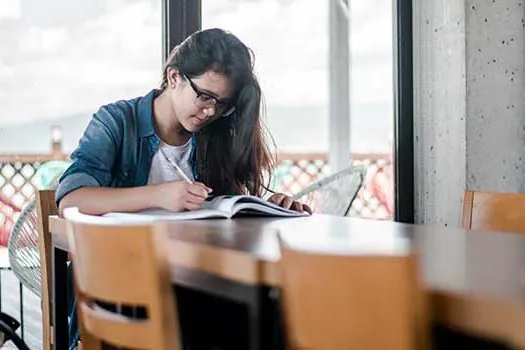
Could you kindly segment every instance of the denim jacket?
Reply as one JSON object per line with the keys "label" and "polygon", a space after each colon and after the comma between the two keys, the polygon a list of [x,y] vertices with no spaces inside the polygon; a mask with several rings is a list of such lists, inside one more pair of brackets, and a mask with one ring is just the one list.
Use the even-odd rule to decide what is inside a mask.
{"label": "denim jacket", "polygon": [[[125,101],[120,101],[103,106],[93,117],[79,142],[78,146],[71,156],[73,162],[60,178],[60,182],[56,192],[56,204],[67,194],[81,187],[129,187],[142,186],[147,184],[152,159],[159,146],[160,140],[155,132],[153,118],[153,100],[161,91],[153,90],[145,96]],[[197,178],[195,171],[195,154],[196,138],[192,137],[193,148],[190,160],[193,171],[194,178]]]}

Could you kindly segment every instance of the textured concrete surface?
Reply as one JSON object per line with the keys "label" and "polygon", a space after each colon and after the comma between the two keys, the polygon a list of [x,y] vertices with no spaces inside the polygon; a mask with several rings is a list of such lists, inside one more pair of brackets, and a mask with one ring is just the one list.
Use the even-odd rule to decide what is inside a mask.
{"label": "textured concrete surface", "polygon": [[456,226],[459,222],[457,215],[460,211],[465,179],[465,125],[466,107],[465,72],[465,19],[463,2],[455,0],[426,0],[414,2],[414,120],[415,164],[416,222],[439,223]]}
{"label": "textured concrete surface", "polygon": [[501,0],[481,1],[469,0],[466,6],[466,22],[467,104],[467,189],[476,190],[511,192],[525,192],[525,82],[524,78],[525,50],[524,6],[522,0]]}

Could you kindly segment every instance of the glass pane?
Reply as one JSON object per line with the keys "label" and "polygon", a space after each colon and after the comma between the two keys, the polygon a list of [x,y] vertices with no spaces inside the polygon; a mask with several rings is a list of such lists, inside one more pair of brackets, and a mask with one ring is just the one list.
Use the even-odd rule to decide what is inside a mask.
{"label": "glass pane", "polygon": [[[53,158],[62,158],[73,150],[93,114],[103,105],[122,99],[128,99],[145,94],[160,83],[162,60],[161,0],[98,0],[82,1],[60,0],[8,0],[0,2],[0,116],[0,150],[1,162],[0,191],[18,206],[22,206],[30,198],[38,184],[38,177],[34,174],[40,164]],[[0,207],[0,226],[5,220]],[[14,156],[25,155],[19,162]],[[56,144],[53,150],[52,141]]]}
{"label": "glass pane", "polygon": [[[297,192],[316,179],[324,176],[328,169],[325,154],[328,150],[328,7],[326,1],[311,0],[291,1],[274,0],[254,1],[217,0],[202,2],[202,28],[218,27],[232,32],[255,52],[255,69],[265,97],[267,119],[266,123],[277,148],[279,164],[273,178],[272,186],[275,191],[291,193]],[[316,162],[313,158],[320,154]],[[297,155],[297,159],[291,160]]]}
{"label": "glass pane", "polygon": [[[267,0],[263,1],[205,0],[202,5],[202,28],[216,27],[231,31],[253,50],[255,55],[255,68],[265,96],[267,111],[267,125],[270,129],[280,152],[318,152],[327,150],[328,121],[328,86],[327,51],[328,47],[327,2],[315,0],[287,1]],[[308,124],[307,128],[299,127]]]}
{"label": "glass pane", "polygon": [[[295,193],[328,174],[327,154],[329,146],[329,46],[330,34],[328,18],[330,3],[339,4],[337,11],[343,11],[350,21],[348,37],[350,50],[350,76],[339,79],[350,79],[351,152],[354,164],[364,164],[367,168],[367,180],[354,202],[350,215],[377,218],[389,218],[392,198],[391,165],[391,150],[393,111],[392,102],[393,96],[392,9],[391,0],[378,0],[357,2],[338,0],[323,1],[313,0],[202,0],[203,29],[217,27],[231,31],[255,52],[255,67],[266,99],[267,111],[267,124],[276,142],[279,162],[272,185],[275,190],[290,193]],[[350,2],[351,9],[346,11],[345,2]]]}
{"label": "glass pane", "polygon": [[9,0],[0,2],[0,77],[0,129],[0,153],[48,153],[50,149],[51,125],[62,126],[63,150],[67,153],[74,148],[90,117],[101,105],[142,95],[160,82],[161,58],[161,0],[99,0],[81,1],[59,0],[42,1],[38,0]]}

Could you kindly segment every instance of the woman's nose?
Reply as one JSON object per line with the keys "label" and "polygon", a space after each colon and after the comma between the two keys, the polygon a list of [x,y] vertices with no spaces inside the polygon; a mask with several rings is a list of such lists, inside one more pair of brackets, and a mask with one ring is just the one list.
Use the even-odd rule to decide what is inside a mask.
{"label": "woman's nose", "polygon": [[209,117],[214,115],[216,111],[215,106],[213,105],[206,107],[203,111],[205,115]]}

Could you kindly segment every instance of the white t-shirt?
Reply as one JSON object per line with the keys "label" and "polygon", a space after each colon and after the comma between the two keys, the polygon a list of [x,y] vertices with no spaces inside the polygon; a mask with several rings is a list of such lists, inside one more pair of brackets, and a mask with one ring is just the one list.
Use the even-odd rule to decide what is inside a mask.
{"label": "white t-shirt", "polygon": [[162,142],[159,144],[159,148],[153,157],[148,179],[148,185],[153,185],[167,182],[184,180],[164,156],[160,150],[161,148],[167,157],[178,165],[185,174],[193,181],[194,179],[191,169],[190,162],[190,157],[192,149],[191,138],[187,143],[181,146],[172,146]]}

